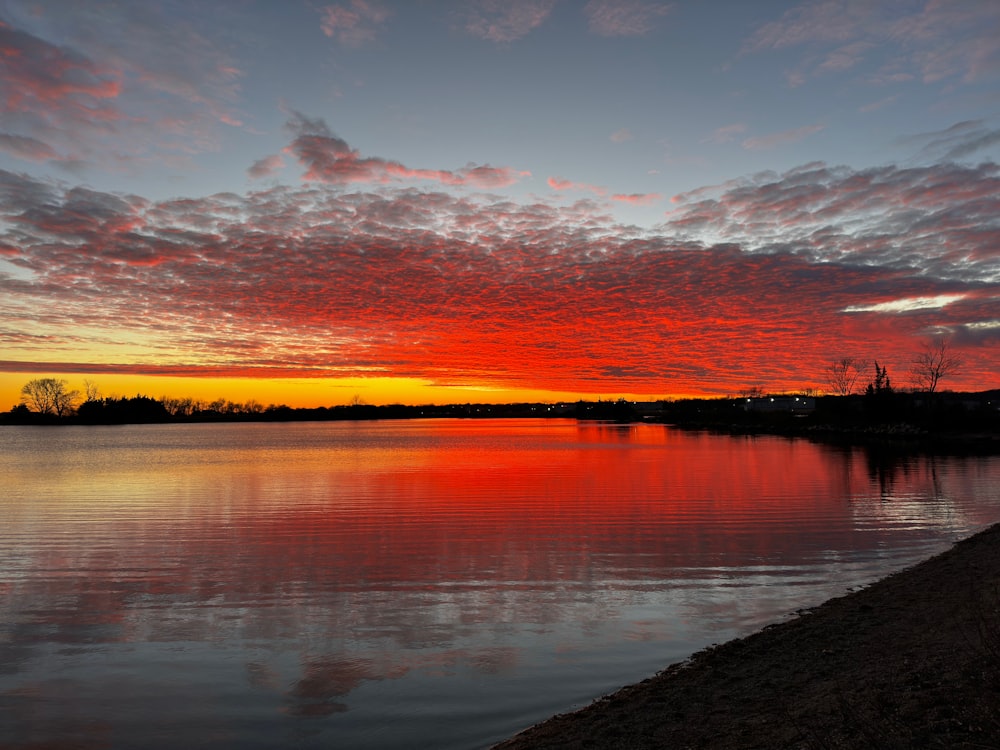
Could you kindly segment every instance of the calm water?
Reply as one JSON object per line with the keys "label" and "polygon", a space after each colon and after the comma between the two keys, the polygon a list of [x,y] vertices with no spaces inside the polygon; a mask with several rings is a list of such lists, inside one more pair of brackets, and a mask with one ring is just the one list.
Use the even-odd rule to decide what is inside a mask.
{"label": "calm water", "polygon": [[625,684],[635,682],[713,642],[722,642],[928,556],[1000,518],[1000,458],[924,458],[889,461],[800,441],[684,434],[658,425],[610,426],[569,421],[419,421],[415,422],[35,428],[5,427],[0,434],[0,746],[298,748],[482,748],[550,715],[580,706]]}

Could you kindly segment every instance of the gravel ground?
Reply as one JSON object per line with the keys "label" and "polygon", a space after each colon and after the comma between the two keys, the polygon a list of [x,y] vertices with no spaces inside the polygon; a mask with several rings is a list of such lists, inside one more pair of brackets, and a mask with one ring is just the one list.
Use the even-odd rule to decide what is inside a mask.
{"label": "gravel ground", "polygon": [[1000,523],[958,544],[944,553],[865,588],[799,614],[795,619],[768,627],[748,637],[707,649],[639,684],[625,688],[573,713],[558,715],[496,746],[497,750],[524,750],[540,748],[713,748],[718,750],[796,748],[827,750],[847,748],[1000,748]]}

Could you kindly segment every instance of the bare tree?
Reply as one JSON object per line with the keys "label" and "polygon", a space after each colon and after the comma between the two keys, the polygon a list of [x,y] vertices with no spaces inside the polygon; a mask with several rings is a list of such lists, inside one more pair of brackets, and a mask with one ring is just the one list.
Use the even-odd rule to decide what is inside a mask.
{"label": "bare tree", "polygon": [[264,410],[263,404],[251,398],[242,405],[242,411],[246,414],[261,414]]}
{"label": "bare tree", "polygon": [[964,363],[961,357],[952,353],[946,339],[942,338],[926,341],[923,348],[913,360],[910,373],[913,384],[916,390],[934,393],[941,379],[952,374]]}
{"label": "bare tree", "polygon": [[42,414],[53,414],[57,416],[63,416],[71,412],[80,396],[79,391],[67,389],[67,381],[53,378],[32,379],[21,388],[20,400],[23,404]]}
{"label": "bare tree", "polygon": [[210,411],[228,415],[237,414],[242,412],[242,405],[227,399],[219,398],[209,403],[206,408]]}
{"label": "bare tree", "polygon": [[868,361],[851,357],[843,357],[830,364],[826,371],[827,381],[834,394],[842,396],[850,395],[854,390],[855,385],[862,371],[868,367]]}
{"label": "bare tree", "polygon": [[181,398],[177,398],[165,396],[161,396],[159,400],[167,411],[172,416],[190,416],[195,409],[193,400],[189,397]]}
{"label": "bare tree", "polygon": [[101,396],[100,391],[96,383],[91,380],[88,379],[84,380],[85,396],[84,400],[88,402],[96,401],[100,400]]}

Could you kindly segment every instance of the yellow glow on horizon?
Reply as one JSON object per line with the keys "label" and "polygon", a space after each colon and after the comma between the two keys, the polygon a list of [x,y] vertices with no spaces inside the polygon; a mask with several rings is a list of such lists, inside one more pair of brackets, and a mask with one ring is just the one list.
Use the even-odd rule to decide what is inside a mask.
{"label": "yellow glow on horizon", "polygon": [[67,381],[68,388],[85,392],[85,380],[95,384],[103,397],[129,397],[137,395],[152,397],[191,398],[208,403],[220,399],[241,403],[254,399],[265,407],[272,404],[301,408],[344,405],[358,398],[372,405],[403,404],[411,405],[465,403],[553,402],[618,398],[637,400],[656,400],[665,397],[658,395],[609,392],[599,393],[561,392],[488,386],[446,386],[411,378],[354,378],[332,379],[310,378],[206,378],[108,374],[2,372],[0,376],[0,411],[6,411],[19,403],[21,387],[34,378],[51,377]]}

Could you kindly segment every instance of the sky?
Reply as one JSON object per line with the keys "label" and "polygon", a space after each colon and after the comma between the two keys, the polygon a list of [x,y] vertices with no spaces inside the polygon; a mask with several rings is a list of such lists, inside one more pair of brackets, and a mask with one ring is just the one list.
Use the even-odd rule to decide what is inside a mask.
{"label": "sky", "polygon": [[1000,7],[996,0],[910,1],[575,0],[118,2],[0,0],[0,410],[12,407],[27,379],[55,376],[82,390],[88,380],[106,395],[189,396],[305,406],[369,403],[458,403],[734,395],[755,387],[772,392],[829,389],[826,372],[842,356],[880,361],[896,385],[905,387],[913,358],[930,342],[943,339],[963,364],[939,387],[966,391],[1000,387]]}

